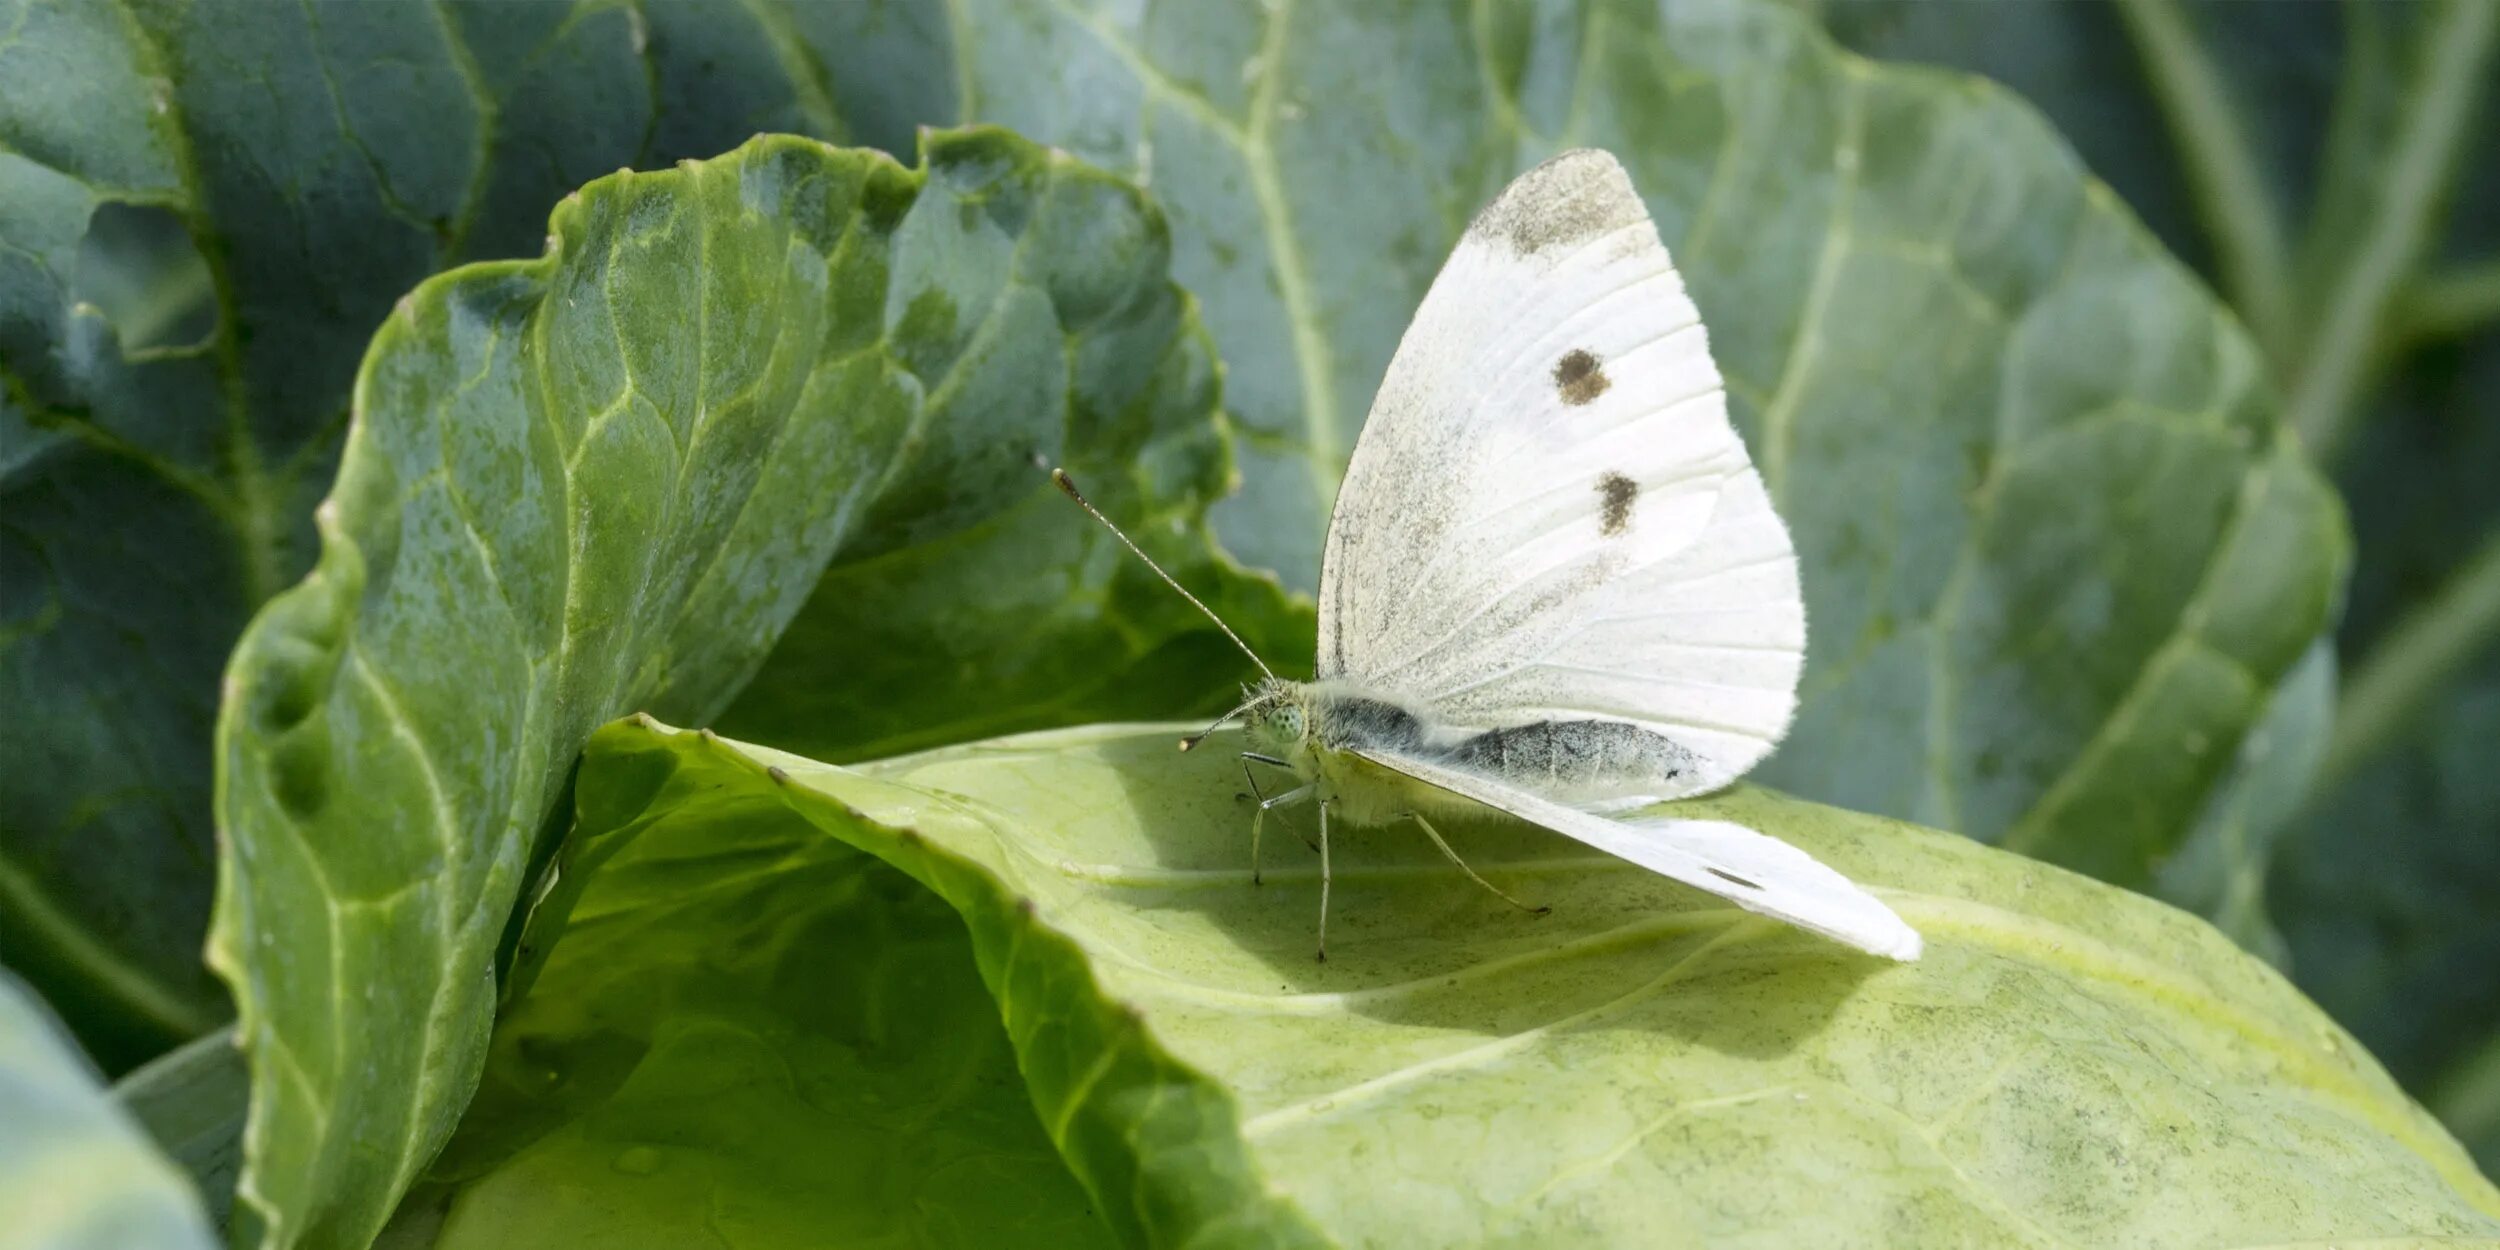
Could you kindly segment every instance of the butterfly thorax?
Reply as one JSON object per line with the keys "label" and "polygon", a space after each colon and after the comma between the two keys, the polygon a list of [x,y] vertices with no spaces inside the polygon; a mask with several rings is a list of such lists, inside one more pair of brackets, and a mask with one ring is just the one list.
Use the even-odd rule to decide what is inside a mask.
{"label": "butterfly thorax", "polygon": [[1575,806],[1606,807],[1691,793],[1700,762],[1692,751],[1668,737],[1629,722],[1599,718],[1547,719],[1490,729],[1441,724],[1419,705],[1387,692],[1338,681],[1303,683],[1272,681],[1255,692],[1246,723],[1256,748],[1284,760],[1355,824],[1382,824],[1412,810],[1464,812],[1475,806],[1411,781],[1372,761],[1414,759],[1466,771]]}
{"label": "butterfly thorax", "polygon": [[1387,750],[1414,750],[1423,745],[1426,721],[1417,709],[1396,698],[1340,682],[1327,681],[1304,683],[1272,678],[1251,691],[1243,713],[1244,723],[1255,749],[1291,763],[1306,779],[1316,777],[1316,759],[1322,754],[1371,747]]}

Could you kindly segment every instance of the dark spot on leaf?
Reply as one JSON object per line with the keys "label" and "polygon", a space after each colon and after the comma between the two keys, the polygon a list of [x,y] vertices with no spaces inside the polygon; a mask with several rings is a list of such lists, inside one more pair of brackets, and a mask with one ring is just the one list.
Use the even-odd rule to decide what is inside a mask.
{"label": "dark spot on leaf", "polygon": [[1577,406],[1588,404],[1608,390],[1612,382],[1600,369],[1599,357],[1584,349],[1574,349],[1563,356],[1555,365],[1552,376],[1560,397],[1566,405]]}
{"label": "dark spot on leaf", "polygon": [[1639,494],[1639,486],[1629,478],[1617,472],[1610,471],[1601,476],[1596,486],[1601,496],[1601,533],[1607,536],[1619,535],[1628,528],[1632,508]]}
{"label": "dark spot on leaf", "polygon": [[1756,883],[1714,867],[1709,867],[1708,871],[1713,875],[1743,888],[1760,891],[1763,887]]}

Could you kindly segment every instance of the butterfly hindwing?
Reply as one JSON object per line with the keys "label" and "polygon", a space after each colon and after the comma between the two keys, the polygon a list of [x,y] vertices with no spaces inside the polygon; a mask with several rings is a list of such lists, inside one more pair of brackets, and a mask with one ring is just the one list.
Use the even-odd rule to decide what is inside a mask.
{"label": "butterfly hindwing", "polygon": [[1474,220],[1424,299],[1389,368],[1342,485],[1328,535],[1320,598],[1319,676],[1407,694],[1453,725],[1479,728],[1593,716],[1625,720],[1676,739],[1705,762],[1660,798],[1718,788],[1742,773],[1776,744],[1791,717],[1804,646],[1804,615],[1791,541],[1726,413],[1724,392],[1698,315],[1625,172],[1602,151],[1560,155],[1519,178]]}
{"label": "butterfly hindwing", "polygon": [[1743,908],[1787,922],[1867,952],[1902,961],[1917,960],[1923,946],[1919,935],[1884,904],[1848,878],[1787,843],[1734,823],[1708,820],[1608,817],[1541,798],[1515,786],[1402,753],[1368,749],[1355,752],[1374,764],[1558,832],[1631,863],[1730,900]]}

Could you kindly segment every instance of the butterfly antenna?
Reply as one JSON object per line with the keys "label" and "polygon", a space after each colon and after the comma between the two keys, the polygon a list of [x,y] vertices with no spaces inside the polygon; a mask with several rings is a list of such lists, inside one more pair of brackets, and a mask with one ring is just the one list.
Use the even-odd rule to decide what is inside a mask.
{"label": "butterfly antenna", "polygon": [[[1275,674],[1216,614],[1167,573],[1101,512],[1087,500],[1064,469],[1052,468],[1052,480],[1064,493],[1104,526],[1168,585],[1209,619],[1271,681],[1276,680]],[[1184,750],[1195,743],[1195,739],[1185,740]]]}
{"label": "butterfly antenna", "polygon": [[1224,714],[1199,733],[1183,738],[1178,745],[1181,752],[1188,752],[1221,728],[1263,703],[1271,696],[1263,692],[1250,694],[1245,702]]}

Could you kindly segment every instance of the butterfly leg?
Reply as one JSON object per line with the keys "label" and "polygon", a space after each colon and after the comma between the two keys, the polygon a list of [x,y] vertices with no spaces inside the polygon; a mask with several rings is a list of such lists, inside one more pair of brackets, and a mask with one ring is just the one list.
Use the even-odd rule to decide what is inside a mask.
{"label": "butterfly leg", "polygon": [[1255,752],[1245,752],[1238,755],[1247,787],[1257,803],[1252,839],[1253,885],[1261,884],[1259,848],[1261,827],[1264,813],[1272,805],[1256,781],[1249,764],[1255,762],[1287,770],[1291,767],[1287,760]]}
{"label": "butterfly leg", "polygon": [[1248,797],[1264,803],[1266,796],[1257,782],[1249,764],[1255,762],[1289,768],[1287,762],[1278,758],[1254,752],[1242,752],[1236,757],[1240,762],[1246,785],[1251,793],[1247,796],[1237,794],[1236,799]]}
{"label": "butterfly leg", "polygon": [[1250,767],[1251,753],[1244,753],[1238,756],[1246,784],[1257,805],[1254,815],[1252,843],[1253,886],[1262,885],[1260,863],[1260,834],[1265,812],[1265,795],[1257,783]]}
{"label": "butterfly leg", "polygon": [[1536,914],[1545,914],[1551,911],[1550,906],[1532,906],[1521,901],[1489,883],[1464,862],[1446,840],[1420,812],[1411,812],[1407,815],[1423,830],[1441,852],[1471,880],[1515,907]]}
{"label": "butterfly leg", "polygon": [[1268,809],[1305,800],[1317,790],[1317,783],[1309,783],[1288,792],[1271,798],[1263,798],[1254,811],[1252,837],[1253,885],[1262,884],[1259,863],[1259,850],[1264,819]]}
{"label": "butterfly leg", "polygon": [[1321,800],[1318,809],[1319,847],[1321,859],[1322,883],[1318,939],[1317,962],[1326,962],[1326,927],[1332,879],[1328,846],[1328,815],[1330,800]]}
{"label": "butterfly leg", "polygon": [[[1267,796],[1260,790],[1249,768],[1250,763],[1255,762],[1291,772],[1292,766],[1287,760],[1256,752],[1241,752],[1238,757],[1242,762],[1245,779],[1257,801],[1270,807],[1275,804],[1266,804]],[[1319,848],[1307,834],[1296,834],[1315,854]],[[1256,884],[1257,868],[1256,855],[1254,846],[1254,884]]]}

